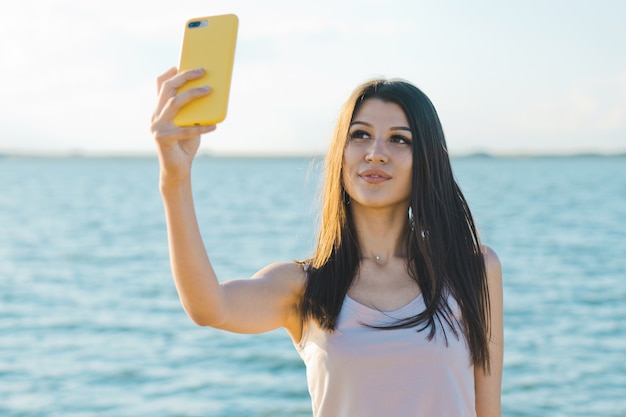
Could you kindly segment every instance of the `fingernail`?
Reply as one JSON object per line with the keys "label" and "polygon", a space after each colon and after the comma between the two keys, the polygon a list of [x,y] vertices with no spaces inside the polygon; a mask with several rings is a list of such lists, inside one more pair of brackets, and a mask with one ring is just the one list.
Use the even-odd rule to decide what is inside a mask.
{"label": "fingernail", "polygon": [[201,93],[202,92],[206,92],[210,91],[211,88],[208,86],[204,86],[200,88]]}
{"label": "fingernail", "polygon": [[202,68],[198,68],[194,70],[195,73],[200,74],[204,72],[204,69]]}

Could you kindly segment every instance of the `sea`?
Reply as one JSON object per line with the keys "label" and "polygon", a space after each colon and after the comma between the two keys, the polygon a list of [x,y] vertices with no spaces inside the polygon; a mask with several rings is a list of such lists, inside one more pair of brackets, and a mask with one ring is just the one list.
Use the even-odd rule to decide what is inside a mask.
{"label": "sea", "polygon": [[[170,274],[163,208],[158,185],[158,163],[155,157],[4,157],[0,158],[0,416],[156,416],[301,417],[312,416],[304,366],[285,330],[257,335],[241,335],[195,326],[183,311]],[[502,389],[502,415],[508,417],[558,417],[626,416],[626,156],[493,157],[479,155],[453,157],[453,170],[475,216],[482,240],[496,251],[503,266],[505,349]],[[307,258],[313,250],[318,222],[320,162],[318,158],[245,158],[201,156],[194,162],[193,179],[197,212],[205,245],[220,279],[247,278],[269,263]]]}

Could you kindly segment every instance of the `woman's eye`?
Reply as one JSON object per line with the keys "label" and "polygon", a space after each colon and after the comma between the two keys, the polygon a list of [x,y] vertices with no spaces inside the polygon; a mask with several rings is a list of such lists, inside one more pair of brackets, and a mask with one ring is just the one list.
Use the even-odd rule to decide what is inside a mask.
{"label": "woman's eye", "polygon": [[410,144],[411,142],[412,141],[408,138],[404,136],[400,135],[393,135],[391,139],[392,142],[400,144]]}
{"label": "woman's eye", "polygon": [[351,133],[350,136],[351,139],[365,139],[369,138],[369,134],[367,132],[360,130],[358,130]]}

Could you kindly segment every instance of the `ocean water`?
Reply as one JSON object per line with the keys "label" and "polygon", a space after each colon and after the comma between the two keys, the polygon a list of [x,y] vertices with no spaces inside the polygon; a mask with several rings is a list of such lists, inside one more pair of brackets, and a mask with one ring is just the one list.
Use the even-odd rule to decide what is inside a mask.
{"label": "ocean water", "polygon": [[[238,335],[195,326],[183,313],[170,275],[163,212],[158,190],[158,162],[151,158],[6,158],[0,159],[0,416],[311,416],[304,367],[286,333],[281,330],[260,335]],[[499,158],[465,157],[452,160],[457,178],[470,203],[484,241],[495,249],[503,263],[505,307],[505,352],[502,399],[504,416],[626,416],[626,157]],[[204,158],[194,162],[194,189],[198,215],[206,245],[216,269],[222,279],[247,277],[270,262],[306,258],[314,243],[319,164],[307,159]]]}

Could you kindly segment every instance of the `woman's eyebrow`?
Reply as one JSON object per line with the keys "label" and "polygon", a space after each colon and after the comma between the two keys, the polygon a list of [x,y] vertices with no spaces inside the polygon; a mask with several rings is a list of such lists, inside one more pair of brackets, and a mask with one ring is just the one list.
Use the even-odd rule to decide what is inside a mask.
{"label": "woman's eyebrow", "polygon": [[370,127],[372,127],[373,126],[369,123],[361,121],[352,121],[350,125],[351,126],[356,125],[354,124],[364,125]]}
{"label": "woman's eyebrow", "polygon": [[[369,123],[362,121],[357,121],[359,120],[351,122],[350,126],[357,125],[363,125],[369,127],[373,127],[373,125]],[[395,126],[397,127],[392,127],[388,130],[400,130],[404,131],[411,132],[411,129],[409,127],[403,126]]]}

